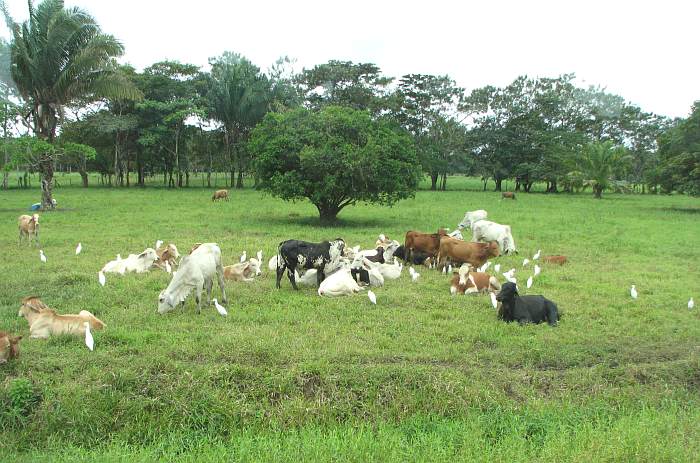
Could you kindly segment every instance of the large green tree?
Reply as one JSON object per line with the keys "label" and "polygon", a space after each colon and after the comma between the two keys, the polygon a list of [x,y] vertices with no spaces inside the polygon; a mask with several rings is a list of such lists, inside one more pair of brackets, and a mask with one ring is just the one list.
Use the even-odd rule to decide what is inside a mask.
{"label": "large green tree", "polygon": [[260,182],[259,187],[283,199],[292,201],[306,198],[317,207],[321,222],[325,224],[334,222],[339,212],[346,206],[361,202],[391,205],[414,194],[420,177],[420,167],[411,137],[388,121],[372,119],[368,113],[347,107],[327,106],[316,112],[301,108],[283,113],[268,113],[263,121],[252,132],[249,148],[254,157],[254,166]]}
{"label": "large green tree", "polygon": [[660,184],[665,192],[678,191],[694,195],[700,195],[700,101],[696,101],[693,106],[689,118],[678,121],[659,137],[659,143],[660,165],[654,179],[653,185]]}
{"label": "large green tree", "polygon": [[604,142],[595,142],[589,143],[576,159],[577,171],[583,179],[585,186],[591,186],[595,199],[600,199],[604,190],[614,185],[624,176],[624,172],[630,160],[629,156],[626,149],[609,140]]}
{"label": "large green tree", "polygon": [[[20,25],[12,19],[4,2],[0,2],[0,7],[12,32],[11,53],[11,76],[20,94],[28,107],[27,120],[36,136],[50,143],[54,141],[65,107],[73,104],[99,100],[104,97],[138,98],[139,92],[117,73],[114,58],[123,54],[123,47],[113,36],[103,33],[93,17],[83,10],[75,7],[65,8],[63,0],[45,0],[36,6],[28,0],[29,19]],[[52,191],[55,156],[55,150],[42,156],[39,165],[42,189],[42,204],[44,208],[53,208]]]}

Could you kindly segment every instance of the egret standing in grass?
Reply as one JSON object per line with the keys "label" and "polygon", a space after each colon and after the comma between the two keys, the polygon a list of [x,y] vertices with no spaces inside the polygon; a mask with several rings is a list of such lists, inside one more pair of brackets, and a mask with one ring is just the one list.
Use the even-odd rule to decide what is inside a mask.
{"label": "egret standing in grass", "polygon": [[100,284],[100,285],[104,287],[106,283],[106,279],[104,274],[101,270],[99,273],[98,271],[98,280]]}
{"label": "egret standing in grass", "polygon": [[41,262],[46,263],[47,261],[47,259],[43,251],[44,250],[40,250],[40,258]]}
{"label": "egret standing in grass", "polygon": [[243,253],[240,258],[240,263],[241,263],[245,262],[247,258],[247,254],[246,251],[243,251]]}
{"label": "egret standing in grass", "polygon": [[540,274],[541,273],[541,269],[536,263],[534,266],[534,276],[536,276]]}
{"label": "egret standing in grass", "polygon": [[532,286],[533,282],[533,278],[534,277],[530,276],[527,281],[526,283],[526,287],[529,288]]}
{"label": "egret standing in grass", "polygon": [[220,304],[218,302],[216,298],[214,298],[213,301],[216,309],[220,315],[225,316],[227,315],[227,310]]}
{"label": "egret standing in grass", "polygon": [[496,297],[494,292],[490,292],[490,297],[492,305],[494,309],[497,309],[497,302]]}
{"label": "egret standing in grass", "polygon": [[89,322],[84,322],[85,330],[85,342],[90,351],[94,351],[94,340],[90,330],[90,326]]}
{"label": "egret standing in grass", "polygon": [[372,304],[376,305],[377,303],[376,295],[375,294],[372,290],[368,290],[367,295]]}
{"label": "egret standing in grass", "polygon": [[409,267],[409,272],[411,276],[412,282],[416,282],[420,276],[420,273],[416,272],[414,268],[412,267],[413,266]]}
{"label": "egret standing in grass", "polygon": [[528,258],[525,258],[523,261],[523,262],[522,266],[524,267],[528,265],[530,261]]}
{"label": "egret standing in grass", "polygon": [[262,262],[263,254],[262,250],[258,250],[256,255],[257,259],[261,264]]}
{"label": "egret standing in grass", "polygon": [[82,250],[82,246],[81,242],[79,242],[76,248],[75,253],[77,255],[79,255],[80,254]]}
{"label": "egret standing in grass", "polygon": [[689,310],[693,309],[694,307],[694,301],[692,297],[689,300],[687,305]]}
{"label": "egret standing in grass", "polygon": [[168,260],[166,260],[165,263],[165,268],[167,273],[170,274],[172,273],[172,268]]}
{"label": "egret standing in grass", "polygon": [[157,240],[156,243],[155,248],[156,250],[160,248],[160,247],[163,243],[163,241],[161,240]]}
{"label": "egret standing in grass", "polygon": [[539,259],[541,254],[541,250],[539,250],[533,255],[532,259],[534,260],[538,260]]}
{"label": "egret standing in grass", "polygon": [[630,294],[633,299],[637,299],[638,297],[638,293],[636,289],[635,285],[632,285],[630,290]]}
{"label": "egret standing in grass", "polygon": [[494,269],[494,270],[496,273],[500,272],[501,264],[495,264]]}

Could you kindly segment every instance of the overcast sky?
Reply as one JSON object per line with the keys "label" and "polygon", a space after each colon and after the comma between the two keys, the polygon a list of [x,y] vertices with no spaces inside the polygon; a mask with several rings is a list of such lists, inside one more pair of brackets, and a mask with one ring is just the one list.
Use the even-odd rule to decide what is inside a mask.
{"label": "overcast sky", "polygon": [[[693,101],[700,99],[700,63],[698,59],[700,0],[631,1],[611,0],[507,1],[503,0],[447,2],[435,1],[314,1],[120,0],[67,0],[66,5],[78,5],[92,14],[103,28],[124,43],[126,52],[122,60],[140,69],[165,58],[205,66],[208,58],[228,50],[243,54],[264,70],[282,54],[297,60],[298,70],[334,59],[376,63],[387,76],[399,77],[408,73],[447,74],[468,91],[486,85],[504,86],[520,75],[551,77],[570,72],[577,74],[579,86],[600,85],[647,110],[669,116],[687,116]],[[5,0],[15,20],[26,19],[26,0]]]}

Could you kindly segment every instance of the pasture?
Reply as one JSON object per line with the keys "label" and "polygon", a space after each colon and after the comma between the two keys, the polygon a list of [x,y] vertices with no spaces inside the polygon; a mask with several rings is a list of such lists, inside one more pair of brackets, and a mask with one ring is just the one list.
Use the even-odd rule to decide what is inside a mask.
{"label": "pasture", "polygon": [[[0,453],[2,461],[320,461],[696,461],[700,456],[700,313],[686,309],[688,298],[700,299],[700,201],[684,196],[605,195],[599,202],[586,195],[519,194],[517,201],[500,200],[500,193],[468,191],[422,192],[393,208],[363,205],[343,210],[338,227],[320,228],[316,208],[306,203],[289,204],[249,189],[231,192],[231,202],[211,203],[211,189],[83,189],[75,187],[55,190],[60,210],[41,214],[41,240],[48,262],[41,263],[37,247],[17,247],[17,217],[40,197],[37,189],[0,192],[0,248],[4,252],[0,285],[0,329],[24,335],[20,360],[0,367]],[[342,237],[348,244],[371,248],[380,232],[400,241],[408,229],[433,232],[440,226],[456,227],[466,210],[486,208],[490,219],[511,225],[520,255],[497,258],[504,271],[514,266],[523,294],[542,294],[558,303],[562,316],[559,326],[519,326],[498,321],[487,296],[450,296],[448,276],[420,267],[421,279],[413,285],[407,273],[375,290],[379,304],[371,306],[365,294],[337,299],[318,298],[314,287],[294,292],[285,277],[280,290],[274,289],[274,274],[266,270],[254,283],[227,283],[229,317],[221,317],[211,305],[197,315],[191,297],[183,309],[163,316],[156,313],[158,293],[167,286],[170,276],[157,269],[146,274],[108,275],[105,288],[99,286],[96,272],[109,260],[154,246],[157,239],[175,243],[184,255],[194,242],[218,242],[226,265],[237,262],[241,252],[263,250],[265,265],[280,241],[291,238],[313,241]],[[96,347],[91,353],[80,339],[65,337],[30,341],[26,321],[17,316],[20,298],[36,294],[61,314],[89,310],[108,325],[94,334]],[[562,267],[546,266],[529,291],[523,286],[532,269],[522,270],[521,261],[541,248],[543,254],[567,254],[570,263]],[[636,302],[628,294],[633,283],[640,292]],[[73,253],[78,242],[84,247],[79,257]]]}

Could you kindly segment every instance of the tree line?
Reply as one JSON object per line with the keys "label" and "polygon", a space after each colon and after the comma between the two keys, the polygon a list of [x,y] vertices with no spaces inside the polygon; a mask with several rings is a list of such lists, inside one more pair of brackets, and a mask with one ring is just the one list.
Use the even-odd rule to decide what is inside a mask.
{"label": "tree line", "polygon": [[[448,76],[410,74],[397,78],[386,76],[376,64],[333,60],[294,74],[291,59],[281,58],[265,70],[233,51],[210,59],[208,68],[172,61],[157,62],[140,71],[115,61],[125,50],[115,38],[102,32],[92,16],[77,8],[66,8],[61,0],[45,0],[36,6],[29,2],[29,19],[23,24],[14,22],[2,1],[0,5],[13,39],[0,43],[0,114],[2,130],[3,188],[7,188],[10,170],[41,173],[42,203],[50,207],[54,169],[78,170],[87,188],[89,172],[99,172],[107,183],[116,187],[143,186],[148,176],[161,175],[163,184],[172,188],[189,187],[191,172],[205,173],[208,186],[213,172],[227,172],[231,188],[242,188],[244,176],[252,177],[257,185],[288,199],[311,196],[315,192],[298,190],[303,182],[285,188],[282,173],[311,165],[325,173],[330,158],[314,156],[327,151],[346,162],[334,167],[348,170],[351,188],[365,188],[363,195],[345,198],[345,202],[371,199],[390,203],[411,194],[420,174],[429,176],[432,190],[446,189],[449,174],[461,173],[482,178],[484,190],[491,179],[500,192],[504,180],[514,180],[515,190],[529,192],[535,182],[545,182],[547,192],[591,190],[599,198],[604,190],[700,194],[700,102],[694,103],[689,118],[672,120],[643,110],[600,87],[579,88],[572,73],[550,78],[519,77],[505,87],[486,86],[467,92]],[[380,173],[354,167],[360,159],[394,179],[391,185],[370,179]],[[396,163],[373,162],[367,146]],[[316,140],[309,130],[324,132],[327,126],[328,139]],[[298,148],[294,160],[283,153]],[[349,187],[338,176],[338,188]],[[322,206],[332,211],[341,203]]]}

